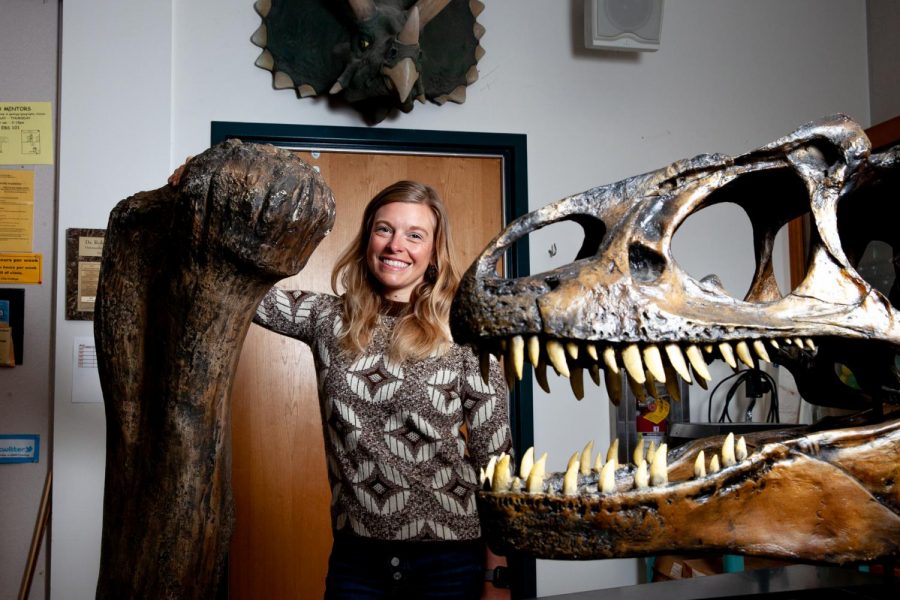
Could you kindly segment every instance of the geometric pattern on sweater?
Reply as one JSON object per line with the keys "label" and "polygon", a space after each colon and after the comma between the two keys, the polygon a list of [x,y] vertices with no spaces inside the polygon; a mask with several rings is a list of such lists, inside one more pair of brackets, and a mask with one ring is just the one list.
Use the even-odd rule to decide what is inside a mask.
{"label": "geometric pattern on sweater", "polygon": [[388,465],[378,465],[370,460],[360,464],[353,481],[354,485],[354,492],[367,510],[384,515],[392,514],[404,509],[410,492],[407,479],[397,470],[392,468]]}
{"label": "geometric pattern on sweater", "polygon": [[396,364],[386,358],[396,317],[381,315],[365,351],[351,356],[340,345],[342,298],[326,294],[285,291],[274,287],[261,302],[253,322],[311,345],[315,364],[329,481],[333,530],[379,539],[428,540],[476,539],[480,534],[475,498],[479,486],[476,473],[494,456],[511,450],[506,388],[496,357],[489,361],[489,382],[483,381],[477,356],[468,348],[452,343],[446,353]]}
{"label": "geometric pattern on sweater", "polygon": [[393,454],[409,462],[421,463],[432,459],[441,447],[441,441],[435,428],[431,425],[421,416],[413,412],[409,412],[404,410],[391,416],[384,424],[384,439],[388,447]]}
{"label": "geometric pattern on sweater", "polygon": [[449,467],[437,471],[432,482],[436,495],[445,511],[458,515],[467,514],[475,510],[475,489],[472,484],[478,484],[474,471],[463,470],[462,474],[457,473]]}
{"label": "geometric pattern on sweater", "polygon": [[440,369],[428,379],[427,384],[430,391],[430,396],[435,409],[446,415],[451,415],[459,412],[461,407],[461,403],[457,388],[456,374],[452,371]]}
{"label": "geometric pattern on sweater", "polygon": [[350,389],[360,397],[369,402],[381,402],[392,397],[397,389],[403,382],[403,369],[398,365],[392,364],[383,354],[373,356],[363,356],[351,365],[347,373],[347,381]]}

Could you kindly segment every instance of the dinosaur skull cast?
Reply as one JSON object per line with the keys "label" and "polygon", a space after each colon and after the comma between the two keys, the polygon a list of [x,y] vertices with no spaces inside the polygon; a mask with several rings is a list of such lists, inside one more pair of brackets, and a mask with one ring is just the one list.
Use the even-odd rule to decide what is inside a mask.
{"label": "dinosaur skull cast", "polygon": [[[702,384],[709,380],[708,361],[722,359],[734,368],[772,361],[790,368],[806,401],[820,405],[867,409],[900,403],[895,358],[900,341],[900,316],[887,296],[862,278],[854,266],[871,240],[878,239],[900,250],[895,230],[900,149],[873,155],[863,129],[842,115],[805,125],[782,139],[741,156],[703,155],[560,200],[515,220],[491,243],[465,275],[454,303],[452,321],[456,339],[504,356],[509,378],[521,377],[525,358],[533,364],[537,381],[546,389],[546,366],[571,379],[574,395],[582,397],[584,369],[598,382],[603,371],[610,400],[617,403],[622,394],[620,368],[637,398],[654,393],[661,382],[676,396],[678,378]],[[491,492],[481,493],[480,507],[491,542],[504,549],[526,550],[548,558],[590,558],[634,556],[677,550],[716,550],[843,563],[896,554],[900,545],[900,497],[894,483],[900,476],[900,436],[897,426],[863,425],[842,437],[807,431],[790,439],[769,435],[748,442],[753,454],[726,452],[708,470],[698,446],[678,450],[677,457],[698,465],[695,472],[667,465],[665,452],[652,464],[601,468],[604,461],[569,469],[568,475],[535,476],[522,466],[520,482],[507,476],[506,465],[489,465]],[[751,286],[742,300],[728,295],[715,275],[696,280],[677,263],[672,254],[672,236],[691,214],[717,203],[733,203],[744,210],[752,226],[756,266]],[[574,221],[584,228],[584,242],[574,262],[551,271],[511,280],[497,276],[496,265],[510,245],[532,232],[559,221]],[[773,249],[777,232],[791,220],[808,216],[810,234],[807,273],[794,289],[783,295],[774,278]],[[808,510],[809,518],[759,519],[784,510],[773,489],[793,490],[794,506]],[[837,364],[851,369],[858,386],[846,386],[834,373]],[[849,502],[825,490],[838,481]]]}

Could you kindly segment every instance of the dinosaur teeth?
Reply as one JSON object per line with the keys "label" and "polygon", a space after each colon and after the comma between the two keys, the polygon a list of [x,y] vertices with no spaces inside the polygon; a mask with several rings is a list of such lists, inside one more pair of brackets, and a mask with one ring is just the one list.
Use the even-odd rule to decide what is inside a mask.
{"label": "dinosaur teeth", "polygon": [[524,363],[524,347],[525,343],[522,336],[514,336],[509,345],[509,350],[508,355],[513,368],[516,379],[521,380],[523,375]]}
{"label": "dinosaur teeth", "polygon": [[589,475],[590,473],[592,452],[593,448],[593,439],[587,443],[582,451],[580,459],[580,475]]}
{"label": "dinosaur teeth", "polygon": [[726,363],[733,369],[737,369],[737,365],[732,347],[728,342],[721,342],[718,347],[721,355]]}
{"label": "dinosaur teeth", "polygon": [[636,466],[641,464],[644,460],[644,455],[643,436],[640,432],[638,434],[636,442],[632,457],[633,462]]}
{"label": "dinosaur teeth", "polygon": [[534,450],[533,446],[527,449],[523,455],[520,463],[519,476],[522,480],[527,480],[528,477],[534,464]]}
{"label": "dinosaur teeth", "polygon": [[484,469],[484,477],[482,483],[484,480],[491,481],[493,478],[494,472],[497,460],[497,456],[491,456],[487,465]]}
{"label": "dinosaur teeth", "polygon": [[646,450],[644,457],[648,463],[652,464],[654,460],[657,449],[656,445],[654,440],[651,440]]}
{"label": "dinosaur teeth", "polygon": [[[594,479],[592,473],[596,473],[596,490],[603,494],[628,493],[625,487],[620,488],[617,484],[616,472],[619,467],[618,456],[619,440],[614,438],[607,451],[605,463],[602,454],[598,452],[592,464],[594,440],[588,441],[582,450],[573,452],[569,459],[564,472],[550,475],[546,472],[547,452],[543,453],[538,461],[534,461],[534,447],[529,447],[524,453],[517,474],[513,466],[511,455],[504,453],[491,457],[486,467],[480,469],[479,481],[482,489],[491,493],[524,492],[530,494],[556,494],[564,496],[590,495]],[[646,458],[643,452],[643,436],[639,434],[633,457],[637,465],[633,471],[633,490],[664,487],[670,484],[668,466],[668,446],[663,442],[657,447],[652,439],[646,450]],[[725,436],[720,455],[714,453],[707,466],[705,451],[699,450],[693,462],[693,479],[703,479],[748,458],[746,440],[741,436],[736,442],[733,432]]]}
{"label": "dinosaur teeth", "polygon": [[547,341],[545,348],[551,364],[560,376],[569,377],[570,375],[563,347],[559,341],[551,339]]}
{"label": "dinosaur teeth", "polygon": [[634,478],[634,485],[636,489],[648,488],[650,479],[646,461],[642,459],[636,470]]}
{"label": "dinosaur teeth", "polygon": [[698,454],[694,464],[694,478],[701,478],[706,476],[705,458],[705,454],[702,449]]}
{"label": "dinosaur teeth", "polygon": [[572,464],[576,465],[579,463],[580,459],[580,455],[577,451],[570,456],[570,458],[567,463],[567,470],[568,470],[574,465]]}
{"label": "dinosaur teeth", "polygon": [[698,375],[708,382],[712,379],[708,369],[707,365],[702,356],[702,353],[696,345],[689,345],[686,350],[686,355],[691,365]]}
{"label": "dinosaur teeth", "polygon": [[659,349],[656,345],[647,345],[643,351],[643,359],[648,370],[657,382],[666,383],[666,376],[662,358]]}
{"label": "dinosaur teeth", "polygon": [[771,363],[771,361],[763,343],[761,340],[753,340],[753,348],[757,355],[760,359],[767,363]]}
{"label": "dinosaur teeth", "polygon": [[638,403],[644,403],[646,400],[646,391],[643,385],[635,380],[634,378],[629,376],[627,380],[631,391]]}
{"label": "dinosaur teeth", "polygon": [[584,398],[584,379],[583,381],[584,372],[582,368],[578,367],[574,367],[571,371],[570,376],[570,383],[572,391],[577,400],[580,400]]}
{"label": "dinosaur teeth", "polygon": [[535,367],[540,363],[540,341],[537,335],[532,335],[528,337],[527,344],[527,352],[530,364]]}
{"label": "dinosaur teeth", "polygon": [[740,437],[736,444],[735,451],[735,456],[738,461],[742,461],[747,458],[748,454],[746,443],[744,437]]}
{"label": "dinosaur teeth", "polygon": [[602,493],[612,493],[616,491],[615,478],[615,465],[612,461],[605,463],[601,470],[599,480],[599,491]]}
{"label": "dinosaur teeth", "polygon": [[547,455],[545,451],[538,460],[533,465],[526,480],[525,488],[527,492],[531,494],[536,493],[541,493],[543,490],[543,486],[545,474]]}
{"label": "dinosaur teeth", "polygon": [[614,373],[609,369],[604,369],[604,377],[607,393],[611,402],[617,406],[621,403],[622,393],[621,377]]}
{"label": "dinosaur teeth", "polygon": [[678,377],[671,365],[666,365],[666,374],[667,376],[665,384],[666,391],[675,402],[681,402],[681,392]]}
{"label": "dinosaur teeth", "polygon": [[480,366],[484,382],[489,382],[491,353],[503,358],[504,375],[510,387],[525,377],[525,361],[533,366],[537,383],[545,392],[551,393],[545,367],[551,366],[558,375],[569,379],[573,394],[580,400],[585,394],[583,369],[587,369],[592,381],[599,387],[602,374],[609,400],[618,406],[621,399],[623,382],[618,376],[624,368],[627,382],[635,398],[640,402],[645,402],[648,396],[659,398],[660,390],[664,388],[668,397],[676,402],[681,400],[681,381],[691,384],[696,383],[705,390],[712,379],[707,361],[719,358],[736,371],[742,364],[755,369],[759,362],[772,363],[769,351],[781,349],[783,345],[795,345],[803,351],[815,351],[816,346],[811,338],[748,339],[711,342],[664,342],[644,344],[639,342],[611,343],[601,346],[594,342],[566,339],[546,338],[539,334],[524,334],[494,340],[488,350],[480,353]]}
{"label": "dinosaur teeth", "polygon": [[650,485],[656,487],[666,485],[668,482],[667,459],[667,444],[662,443],[656,451],[653,458],[650,468]]}
{"label": "dinosaur teeth", "polygon": [[535,368],[535,377],[538,383],[542,390],[549,394],[550,390],[549,384],[547,379],[546,368],[546,364],[541,360]]}
{"label": "dinosaur teeth", "polygon": [[615,374],[619,374],[619,368],[615,358],[615,349],[611,346],[607,346],[603,351],[603,360],[608,370]]}
{"label": "dinosaur teeth", "polygon": [[577,458],[577,454],[572,457],[576,459],[570,462],[563,479],[562,493],[567,496],[571,496],[577,494],[577,486],[578,476],[580,469],[580,462]]}
{"label": "dinosaur teeth", "polygon": [[750,368],[754,368],[755,366],[747,342],[742,340],[735,344],[735,349],[738,357],[743,364]]}
{"label": "dinosaur teeth", "polygon": [[494,475],[491,482],[491,488],[494,493],[502,492],[508,490],[511,484],[510,461],[510,456],[504,453],[496,463],[494,470]]}
{"label": "dinosaur teeth", "polygon": [[593,464],[592,470],[597,472],[599,474],[602,470],[603,465],[605,464],[604,462],[602,453],[598,452]]}
{"label": "dinosaur teeth", "polygon": [[606,458],[607,462],[614,462],[618,467],[618,457],[619,441],[616,437],[608,449],[606,454]]}
{"label": "dinosaur teeth", "polygon": [[686,381],[690,384],[692,379],[686,363],[685,357],[679,345],[675,343],[670,343],[665,346],[666,354],[674,370]]}
{"label": "dinosaur teeth", "polygon": [[734,434],[730,431],[724,441],[721,452],[722,460],[722,467],[728,467],[734,465],[737,461],[735,455],[735,447]]}
{"label": "dinosaur teeth", "polygon": [[644,369],[639,350],[637,344],[629,344],[622,352],[622,359],[626,370],[632,379],[639,384],[643,384],[646,380]]}

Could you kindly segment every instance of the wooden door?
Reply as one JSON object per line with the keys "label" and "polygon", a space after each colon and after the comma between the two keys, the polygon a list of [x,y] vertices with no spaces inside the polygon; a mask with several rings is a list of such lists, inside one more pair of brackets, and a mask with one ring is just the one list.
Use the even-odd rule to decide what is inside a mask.
{"label": "wooden door", "polygon": [[[330,493],[327,478],[322,427],[312,358],[307,346],[254,325],[248,333],[236,374],[232,398],[232,473],[237,519],[229,556],[229,597],[236,600],[263,598],[321,598],[332,540],[329,513]],[[336,225],[300,274],[278,283],[282,288],[330,292],[330,276],[334,261],[356,234],[365,204],[380,190],[397,180],[412,179],[435,187],[447,205],[460,268],[464,270],[503,225],[502,170],[501,158],[331,152],[299,152],[300,157],[318,167],[334,193],[337,211]]]}

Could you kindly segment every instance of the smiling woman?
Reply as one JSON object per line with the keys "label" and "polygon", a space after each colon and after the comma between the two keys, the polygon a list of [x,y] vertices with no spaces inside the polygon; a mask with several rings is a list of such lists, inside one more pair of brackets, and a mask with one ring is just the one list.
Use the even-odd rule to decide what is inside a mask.
{"label": "smiling woman", "polygon": [[338,260],[331,274],[332,289],[341,296],[272,288],[260,304],[254,321],[263,327],[310,344],[315,364],[332,500],[331,519],[334,540],[326,581],[326,598],[350,598],[364,590],[420,598],[438,597],[477,598],[482,594],[485,555],[475,503],[478,468],[511,448],[507,392],[496,358],[491,361],[488,379],[483,379],[472,349],[452,343],[447,316],[460,276],[454,264],[448,218],[442,200],[429,185],[403,180],[383,189],[366,206],[358,234]]}
{"label": "smiling woman", "polygon": [[[261,597],[322,597],[332,539],[330,508],[332,490],[328,482],[322,421],[314,359],[307,345],[251,326],[238,364],[232,396],[233,477],[237,522],[229,553],[228,590],[233,599]],[[367,201],[393,182],[405,179],[424,183],[435,189],[443,200],[453,229],[453,241],[460,268],[471,263],[504,223],[527,211],[526,140],[524,135],[338,127],[318,127],[276,124],[213,122],[211,142],[235,137],[246,142],[275,143],[291,149],[320,172],[333,190],[338,205],[335,225],[301,273],[278,283],[282,289],[331,290],[330,278],[336,260],[356,237]],[[521,449],[533,445],[530,379],[517,382],[510,396],[514,448]],[[514,597],[536,596],[534,561],[517,556],[508,572]],[[528,239],[514,246],[501,263],[504,273],[523,273],[528,271]]]}
{"label": "smiling woman", "polygon": [[[434,243],[433,238],[436,221],[426,206],[400,203],[393,203],[380,208],[375,215],[375,223],[369,240],[368,263],[373,276],[381,283],[383,295],[394,301],[408,302],[412,290],[424,280],[427,268],[431,267],[430,258]],[[436,267],[431,273],[436,275]]]}

